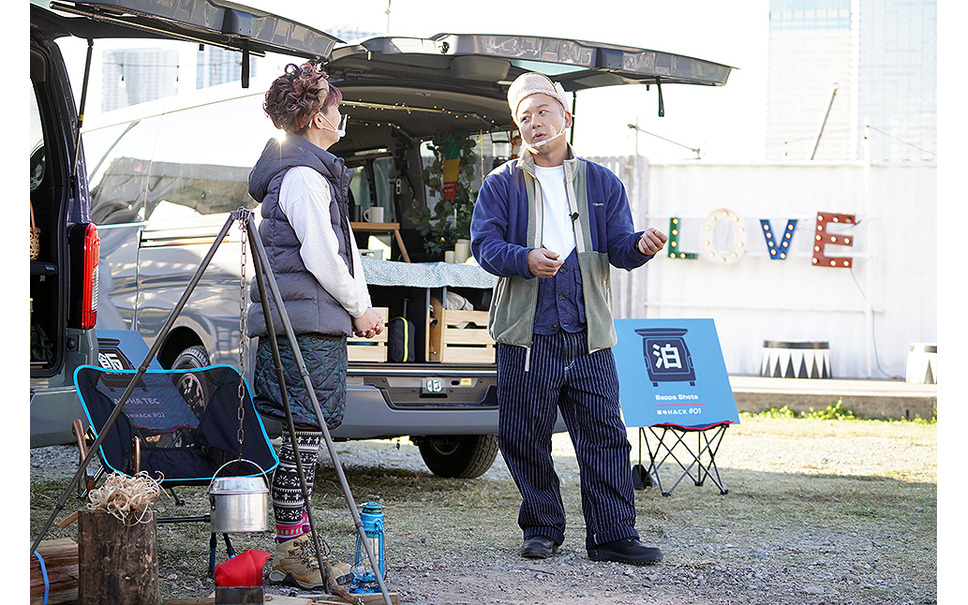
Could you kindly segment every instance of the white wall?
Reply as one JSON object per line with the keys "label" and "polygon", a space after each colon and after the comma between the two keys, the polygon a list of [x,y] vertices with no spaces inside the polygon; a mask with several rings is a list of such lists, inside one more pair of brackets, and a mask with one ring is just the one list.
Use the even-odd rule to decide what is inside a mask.
{"label": "white wall", "polygon": [[[636,227],[654,226],[668,233],[672,216],[681,217],[680,250],[701,252],[700,233],[705,216],[724,207],[739,215],[747,241],[736,262],[719,264],[703,259],[688,260],[657,257],[642,270],[629,273],[613,269],[613,294],[616,317],[712,317],[715,321],[729,374],[757,375],[763,340],[829,341],[834,378],[903,378],[911,343],[937,342],[936,167],[933,163],[893,163],[868,166],[862,163],[821,163],[717,164],[690,162],[649,165],[644,158],[597,158],[620,176],[628,187]],[[818,267],[812,261],[817,212],[856,215],[857,225],[839,225],[830,231],[855,238],[852,247],[826,246],[826,255],[852,257],[853,268]],[[782,234],[790,218],[798,221],[787,260],[770,259],[759,219],[769,219],[775,234]],[[711,241],[718,252],[733,248],[733,231],[718,226]]]}

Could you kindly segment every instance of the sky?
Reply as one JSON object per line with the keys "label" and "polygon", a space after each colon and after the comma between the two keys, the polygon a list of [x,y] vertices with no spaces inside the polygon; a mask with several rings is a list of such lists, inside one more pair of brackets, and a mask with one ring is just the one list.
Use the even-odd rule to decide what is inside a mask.
{"label": "sky", "polygon": [[321,3],[305,0],[250,0],[247,5],[282,15],[324,31],[347,30],[404,36],[428,37],[438,33],[523,34],[612,43],[686,55],[735,67],[725,87],[667,85],[663,88],[666,116],[659,118],[656,90],[646,91],[644,86],[624,86],[580,93],[577,104],[575,146],[585,156],[635,154],[636,132],[627,125],[638,123],[639,129],[679,143],[673,144],[639,131],[638,152],[654,161],[695,158],[689,148],[699,148],[704,160],[742,161],[762,159],[764,153],[769,0],[726,2],[719,0],[638,1],[600,0],[594,3],[565,1],[534,3],[506,0],[490,0],[484,3],[462,3],[425,0],[356,0],[319,10]]}

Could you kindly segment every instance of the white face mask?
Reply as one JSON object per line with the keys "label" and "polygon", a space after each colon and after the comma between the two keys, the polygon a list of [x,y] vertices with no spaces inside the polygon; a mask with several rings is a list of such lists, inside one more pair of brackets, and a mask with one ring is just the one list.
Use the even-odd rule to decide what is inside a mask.
{"label": "white face mask", "polygon": [[323,118],[330,127],[324,126],[320,126],[320,128],[336,133],[339,140],[346,135],[346,126],[348,115],[343,114],[340,119],[339,125],[334,128],[332,123],[321,111],[318,115]]}

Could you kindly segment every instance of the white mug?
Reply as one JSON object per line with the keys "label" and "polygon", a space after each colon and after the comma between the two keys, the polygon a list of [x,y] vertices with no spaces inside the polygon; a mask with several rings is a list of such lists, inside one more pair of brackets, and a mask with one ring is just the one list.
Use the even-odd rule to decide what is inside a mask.
{"label": "white mug", "polygon": [[470,255],[469,240],[465,239],[458,239],[454,247],[455,257],[455,263],[462,264],[466,262]]}
{"label": "white mug", "polygon": [[376,206],[370,206],[367,210],[363,212],[363,219],[368,222],[382,223],[384,219],[383,212],[384,214],[384,208]]}

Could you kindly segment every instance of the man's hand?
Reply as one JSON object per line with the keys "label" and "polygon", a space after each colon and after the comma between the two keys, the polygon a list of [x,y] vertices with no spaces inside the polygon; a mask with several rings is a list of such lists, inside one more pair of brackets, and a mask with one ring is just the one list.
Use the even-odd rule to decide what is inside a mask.
{"label": "man's hand", "polygon": [[637,249],[644,255],[655,255],[663,248],[668,239],[666,235],[654,228],[649,227],[642,235],[637,242]]}
{"label": "man's hand", "polygon": [[528,267],[532,275],[539,278],[548,278],[554,276],[564,261],[558,260],[558,254],[543,248],[537,248],[530,251],[527,257]]}
{"label": "man's hand", "polygon": [[353,319],[354,335],[362,337],[371,338],[383,332],[383,317],[374,309],[370,306],[362,316]]}

